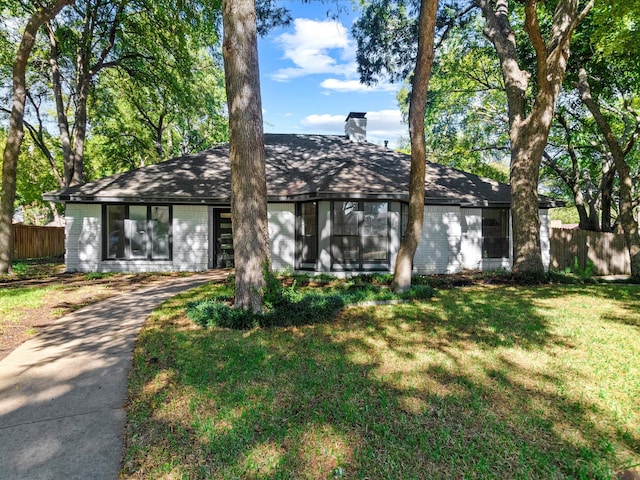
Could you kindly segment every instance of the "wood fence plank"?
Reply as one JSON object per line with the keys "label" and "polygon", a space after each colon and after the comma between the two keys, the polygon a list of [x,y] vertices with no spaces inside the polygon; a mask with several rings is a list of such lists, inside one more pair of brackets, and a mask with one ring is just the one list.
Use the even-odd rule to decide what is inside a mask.
{"label": "wood fence plank", "polygon": [[602,275],[630,274],[630,259],[624,235],[605,232],[595,232],[557,228],[550,228],[551,267],[558,270],[562,270],[568,267],[573,269],[577,260],[579,269],[586,270],[589,264],[593,264],[595,274]]}
{"label": "wood fence plank", "polygon": [[14,224],[14,245],[13,260],[19,260],[26,259],[59,256],[64,255],[65,251],[65,227],[59,227],[28,226],[19,224]]}

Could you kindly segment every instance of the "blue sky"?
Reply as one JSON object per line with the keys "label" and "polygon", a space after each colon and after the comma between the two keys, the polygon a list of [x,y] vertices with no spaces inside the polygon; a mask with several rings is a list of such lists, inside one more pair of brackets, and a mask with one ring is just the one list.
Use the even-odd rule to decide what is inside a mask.
{"label": "blue sky", "polygon": [[355,58],[356,46],[350,34],[351,26],[357,16],[348,1],[339,3],[345,7],[336,21],[327,17],[327,11],[335,8],[335,4],[316,1],[305,4],[297,1],[283,2],[292,13],[294,21],[291,27],[275,29],[266,37],[259,39],[259,50],[264,129],[268,133],[302,133],[343,134],[345,118],[350,111],[367,112],[367,139],[380,145],[387,139],[390,147],[396,147],[400,137],[407,137],[407,126],[401,123],[401,117],[396,98],[400,84],[381,84],[370,87],[360,84]]}

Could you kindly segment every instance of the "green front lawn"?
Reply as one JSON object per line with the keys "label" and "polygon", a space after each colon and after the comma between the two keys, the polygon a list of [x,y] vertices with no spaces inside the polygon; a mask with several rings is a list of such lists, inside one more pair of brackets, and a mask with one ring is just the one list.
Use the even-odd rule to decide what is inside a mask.
{"label": "green front lawn", "polygon": [[618,470],[640,465],[640,287],[623,285],[497,286],[486,285],[442,290],[431,300],[397,305],[347,308],[332,322],[281,328],[258,328],[250,330],[202,329],[186,317],[185,304],[209,297],[214,286],[203,287],[170,300],[154,313],[140,335],[131,376],[123,476],[133,478],[314,478],[408,479],[413,478],[560,478],[609,479]]}

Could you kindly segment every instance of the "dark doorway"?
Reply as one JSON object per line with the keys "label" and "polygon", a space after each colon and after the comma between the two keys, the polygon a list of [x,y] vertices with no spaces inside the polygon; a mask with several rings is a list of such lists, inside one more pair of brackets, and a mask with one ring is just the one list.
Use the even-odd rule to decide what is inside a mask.
{"label": "dark doorway", "polygon": [[230,209],[213,209],[213,250],[214,254],[213,263],[214,268],[234,268],[234,256],[231,214]]}

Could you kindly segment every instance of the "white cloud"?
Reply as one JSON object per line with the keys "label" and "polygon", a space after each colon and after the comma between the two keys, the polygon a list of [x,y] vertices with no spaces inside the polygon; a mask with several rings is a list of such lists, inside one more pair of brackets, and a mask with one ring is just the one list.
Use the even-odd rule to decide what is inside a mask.
{"label": "white cloud", "polygon": [[384,110],[368,112],[366,116],[367,120],[367,140],[373,143],[381,144],[385,141],[389,141],[389,147],[394,148],[398,147],[400,139],[408,136],[408,129],[407,125],[402,123],[402,115],[400,110],[390,110]]}
{"label": "white cloud", "polygon": [[346,115],[317,114],[313,114],[303,118],[300,122],[304,129],[312,133],[316,133],[321,131],[325,131],[343,133]]}
{"label": "white cloud", "polygon": [[330,74],[346,76],[351,76],[356,72],[355,53],[355,46],[346,28],[340,23],[334,20],[319,21],[301,18],[296,18],[294,22],[294,32],[280,34],[275,41],[283,48],[284,58],[291,60],[295,66],[278,70],[272,76],[273,80],[284,81],[312,74]]}
{"label": "white cloud", "polygon": [[362,83],[358,80],[341,80],[334,78],[329,78],[322,81],[320,85],[323,89],[337,91],[342,93],[351,92],[358,92],[362,93],[383,91],[396,92],[402,87],[390,83],[376,84],[369,86]]}
{"label": "white cloud", "polygon": [[[389,147],[394,148],[398,145],[400,138],[408,136],[408,127],[402,123],[402,115],[400,110],[389,110],[371,111],[366,113],[367,122],[367,140],[373,143],[382,144],[385,140],[389,141]],[[344,129],[346,115],[320,114],[313,114],[302,119],[300,123],[304,132],[309,133],[321,133],[344,134]]]}
{"label": "white cloud", "polygon": [[402,115],[400,110],[390,110],[384,110],[368,112],[366,116],[367,120],[367,133],[375,136],[394,135],[398,136],[408,134],[408,127],[402,123]]}

